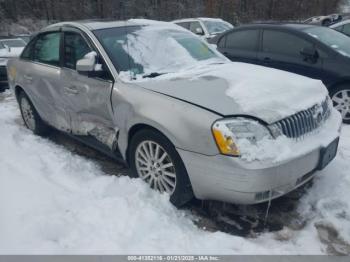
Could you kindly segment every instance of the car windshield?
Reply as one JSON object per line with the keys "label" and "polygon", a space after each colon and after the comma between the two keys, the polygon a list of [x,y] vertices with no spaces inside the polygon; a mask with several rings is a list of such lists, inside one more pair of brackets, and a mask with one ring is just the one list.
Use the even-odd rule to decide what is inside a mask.
{"label": "car windshield", "polygon": [[1,40],[2,45],[10,47],[15,47],[13,48],[20,47],[25,47],[26,43],[22,40],[18,39],[10,39],[8,40]]}
{"label": "car windshield", "polygon": [[307,33],[333,49],[339,53],[346,56],[350,57],[350,38],[347,36],[332,29],[321,27],[315,27],[311,28],[308,28],[304,30]]}
{"label": "car windshield", "polygon": [[120,73],[125,72],[132,74],[134,78],[145,77],[156,77],[162,74],[177,72],[187,68],[196,66],[197,63],[207,63],[222,62],[226,60],[214,50],[209,47],[203,40],[184,29],[179,29],[178,26],[171,27],[167,26],[141,26],[121,27],[102,29],[93,31],[105,49],[115,67]]}
{"label": "car windshield", "polygon": [[211,34],[216,34],[224,32],[233,28],[234,27],[230,24],[226,22],[222,21],[207,20],[203,20],[203,22],[207,29],[210,35]]}

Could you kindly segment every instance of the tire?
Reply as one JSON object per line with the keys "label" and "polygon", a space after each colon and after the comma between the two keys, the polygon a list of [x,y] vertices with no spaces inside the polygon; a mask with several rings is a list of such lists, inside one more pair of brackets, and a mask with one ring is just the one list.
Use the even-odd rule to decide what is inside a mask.
{"label": "tire", "polygon": [[322,21],[322,26],[326,27],[330,26],[332,22],[331,21],[330,19],[324,19],[326,20]]}
{"label": "tire", "polygon": [[330,96],[333,102],[334,107],[342,114],[343,122],[343,123],[348,124],[350,124],[350,84],[346,85],[340,85],[330,91]]}
{"label": "tire", "polygon": [[49,133],[50,129],[50,127],[46,124],[43,121],[37,112],[29,98],[22,90],[18,96],[18,101],[22,117],[23,120],[26,127],[31,130],[34,134],[39,135],[45,135]]}
{"label": "tire", "polygon": [[[174,206],[179,207],[183,206],[193,198],[193,193],[191,184],[184,164],[172,143],[162,134],[152,129],[145,129],[136,133],[131,139],[129,150],[130,177],[139,178],[148,183],[151,188],[159,191],[169,193],[170,197],[170,201]],[[163,156],[165,152],[166,157]]]}

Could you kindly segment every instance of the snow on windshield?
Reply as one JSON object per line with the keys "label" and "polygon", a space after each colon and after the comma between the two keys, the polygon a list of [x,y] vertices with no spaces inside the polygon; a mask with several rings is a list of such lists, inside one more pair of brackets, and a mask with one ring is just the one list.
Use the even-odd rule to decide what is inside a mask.
{"label": "snow on windshield", "polygon": [[162,74],[172,72],[177,72],[181,70],[195,66],[197,63],[205,61],[226,61],[218,52],[207,45],[203,40],[178,26],[164,23],[134,26],[123,28],[112,28],[99,30],[95,33],[106,50],[121,76],[128,76],[132,75],[136,79],[153,73]]}

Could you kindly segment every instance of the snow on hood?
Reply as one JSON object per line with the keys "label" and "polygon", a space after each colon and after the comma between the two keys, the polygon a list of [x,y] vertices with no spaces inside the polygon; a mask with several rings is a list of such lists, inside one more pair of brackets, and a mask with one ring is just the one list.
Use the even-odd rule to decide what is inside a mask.
{"label": "snow on hood", "polygon": [[[321,81],[311,79],[301,76],[283,71],[249,64],[241,63],[226,62],[221,64],[204,64],[193,69],[164,75],[151,79],[140,79],[132,81],[145,88],[190,102],[212,110],[224,116],[235,115],[247,115],[256,117],[268,123],[272,123],[318,104],[325,100],[328,93],[326,88]],[[125,81],[130,81],[127,74],[124,73],[120,75]]]}

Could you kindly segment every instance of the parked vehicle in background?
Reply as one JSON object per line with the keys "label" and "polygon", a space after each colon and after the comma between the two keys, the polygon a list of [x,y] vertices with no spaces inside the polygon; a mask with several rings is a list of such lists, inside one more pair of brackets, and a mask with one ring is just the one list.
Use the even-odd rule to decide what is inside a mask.
{"label": "parked vehicle in background", "polygon": [[36,134],[42,134],[48,131],[50,126],[65,132],[113,157],[122,160],[131,167],[130,176],[143,179],[152,188],[169,194],[172,203],[179,207],[190,200],[194,194],[197,198],[245,204],[260,203],[284,195],[305,183],[332,161],[337,152],[341,120],[340,114],[333,108],[326,89],[321,82],[282,71],[240,63],[232,63],[201,39],[184,29],[171,23],[142,20],[131,20],[118,22],[64,22],[47,27],[31,40],[19,59],[10,60],[8,67],[10,84],[18,101],[25,125]]}
{"label": "parked vehicle in background", "polygon": [[334,23],[336,23],[340,21],[342,21],[343,17],[341,14],[333,14],[325,16],[320,16],[312,17],[304,21],[303,23],[308,24],[318,25],[325,26],[329,26]]}
{"label": "parked vehicle in background", "polygon": [[193,33],[202,36],[206,39],[210,39],[218,35],[235,27],[231,24],[221,19],[211,18],[189,18],[187,19],[176,20],[172,22],[183,27],[189,30]]}
{"label": "parked vehicle in background", "polygon": [[348,36],[350,36],[350,19],[348,19],[346,20],[332,25],[329,27],[344,34]]}
{"label": "parked vehicle in background", "polygon": [[19,38],[26,42],[27,43],[30,41],[31,37],[31,35],[29,34],[20,34],[13,37]]}
{"label": "parked vehicle in background", "polygon": [[342,115],[344,123],[350,124],[350,38],[334,30],[324,27],[300,24],[256,24],[236,28],[217,37],[214,41],[218,45],[218,50],[231,60],[245,62],[283,70],[306,76],[312,78],[322,80],[327,87],[335,107]]}
{"label": "parked vehicle in background", "polygon": [[24,48],[26,44],[22,39],[15,39],[9,38],[11,39],[0,39],[0,92],[2,92],[8,88],[7,69],[6,70],[7,63],[9,58],[17,57],[20,55]]}

